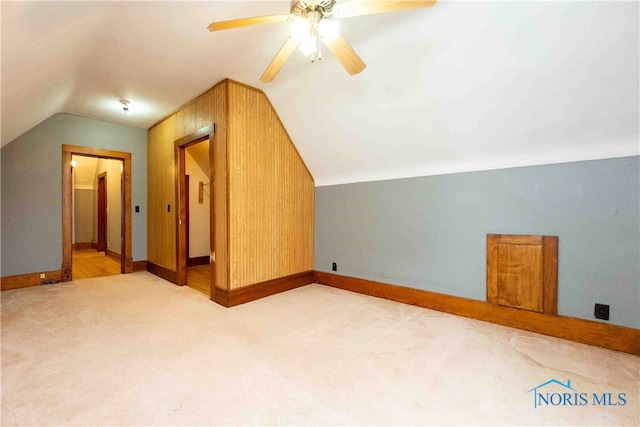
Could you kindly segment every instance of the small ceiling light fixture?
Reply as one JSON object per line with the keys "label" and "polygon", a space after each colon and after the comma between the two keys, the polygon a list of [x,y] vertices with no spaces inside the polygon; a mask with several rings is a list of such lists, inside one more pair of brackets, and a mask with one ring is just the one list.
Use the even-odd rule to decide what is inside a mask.
{"label": "small ceiling light fixture", "polygon": [[128,114],[129,112],[129,107],[130,101],[125,99],[121,99],[120,102],[123,106],[123,110],[124,114]]}
{"label": "small ceiling light fixture", "polygon": [[312,10],[307,13],[304,18],[294,18],[291,24],[291,36],[300,43],[300,50],[306,55],[311,56],[311,62],[322,59],[322,45],[321,41],[327,42],[331,42],[335,40],[339,33],[339,21],[332,19],[323,19],[323,13],[317,10]]}

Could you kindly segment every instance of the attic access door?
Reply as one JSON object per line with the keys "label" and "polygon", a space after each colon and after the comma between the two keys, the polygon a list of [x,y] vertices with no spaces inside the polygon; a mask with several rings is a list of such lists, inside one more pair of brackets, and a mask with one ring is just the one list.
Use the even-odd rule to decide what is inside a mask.
{"label": "attic access door", "polygon": [[186,165],[186,147],[209,140],[209,158],[211,191],[210,204],[210,233],[209,240],[211,261],[210,266],[210,290],[212,296],[215,277],[215,260],[213,256],[214,250],[214,211],[213,204],[215,199],[214,170],[214,159],[215,129],[213,123],[175,141],[176,175],[177,184],[176,189],[177,212],[176,237],[176,284],[182,286],[187,284],[187,249],[189,243],[187,237],[187,198]]}
{"label": "attic access door", "polygon": [[487,234],[487,302],[552,315],[557,315],[557,272],[558,236],[522,235],[509,235]]}

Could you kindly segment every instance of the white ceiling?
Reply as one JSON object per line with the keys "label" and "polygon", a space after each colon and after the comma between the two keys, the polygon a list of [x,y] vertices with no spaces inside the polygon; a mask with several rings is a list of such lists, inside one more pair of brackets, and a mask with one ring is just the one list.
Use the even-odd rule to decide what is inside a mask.
{"label": "white ceiling", "polygon": [[[535,1],[456,2],[441,0],[432,8],[344,19],[340,31],[369,66],[361,74],[350,77],[327,51],[323,61],[312,64],[296,51],[274,82],[263,85],[258,79],[288,35],[287,24],[272,24],[211,33],[205,29],[211,21],[288,12],[289,1],[176,2],[2,2],[2,146],[55,113],[63,112],[146,128],[226,77],[265,90],[318,185],[631,155],[639,154],[639,2]],[[124,116],[118,99],[130,99],[132,114]]]}

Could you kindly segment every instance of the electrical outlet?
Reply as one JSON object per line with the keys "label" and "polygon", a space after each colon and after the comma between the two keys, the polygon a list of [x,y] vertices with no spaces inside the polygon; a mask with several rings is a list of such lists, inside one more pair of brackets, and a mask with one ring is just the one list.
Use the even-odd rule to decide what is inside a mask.
{"label": "electrical outlet", "polygon": [[40,279],[45,279],[45,273],[41,273],[40,275]]}
{"label": "electrical outlet", "polygon": [[338,263],[334,262],[332,264],[332,271],[337,271],[337,264]]}
{"label": "electrical outlet", "polygon": [[609,320],[609,310],[610,312],[609,305],[608,305],[596,303],[595,305],[594,314],[595,318],[605,320]]}

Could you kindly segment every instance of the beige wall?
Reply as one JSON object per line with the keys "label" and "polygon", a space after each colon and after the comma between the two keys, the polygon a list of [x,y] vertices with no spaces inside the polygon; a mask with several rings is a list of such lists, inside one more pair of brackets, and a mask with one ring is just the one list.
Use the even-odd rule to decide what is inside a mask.
{"label": "beige wall", "polygon": [[93,237],[93,224],[94,212],[93,207],[94,193],[93,189],[82,189],[76,188],[74,191],[74,196],[73,200],[74,204],[74,243],[79,242],[91,242]]}
{"label": "beige wall", "polygon": [[97,244],[97,176],[106,172],[107,190],[107,248],[119,254],[121,253],[121,220],[122,206],[121,183],[122,174],[121,169],[122,162],[120,160],[106,159],[98,159],[96,170],[96,176],[94,182],[94,209],[93,242]]}
{"label": "beige wall", "polygon": [[[210,198],[211,194],[209,156],[209,140],[187,147],[185,159],[185,166],[186,174],[190,176],[189,197],[189,256],[192,258],[204,256],[208,256],[210,251]],[[203,182],[203,202],[199,203],[199,182]]]}

